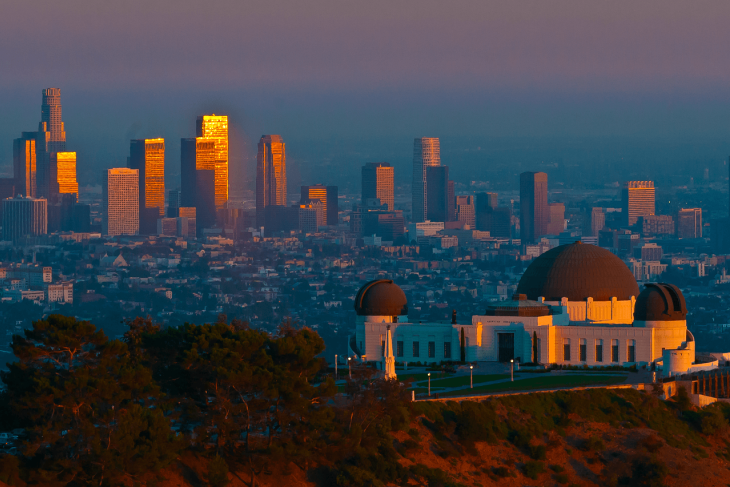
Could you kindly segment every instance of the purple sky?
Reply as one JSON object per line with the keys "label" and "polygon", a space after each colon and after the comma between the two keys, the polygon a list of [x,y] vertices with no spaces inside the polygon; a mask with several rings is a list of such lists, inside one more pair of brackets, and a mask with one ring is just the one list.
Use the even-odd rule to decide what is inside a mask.
{"label": "purple sky", "polygon": [[412,137],[421,135],[450,136],[465,133],[470,136],[640,134],[655,136],[683,133],[730,137],[726,122],[730,99],[730,1],[632,1],[541,0],[537,1],[327,0],[286,1],[196,0],[73,0],[55,1],[3,0],[0,18],[0,165],[8,166],[12,138],[38,125],[41,88],[61,87],[69,139],[85,150],[89,162],[104,167],[124,160],[128,137],[168,136],[174,152],[180,137],[192,135],[195,113],[215,110],[235,116],[248,152],[261,133],[282,133],[287,141],[341,137],[379,139],[388,134],[403,138],[404,155],[407,159]]}

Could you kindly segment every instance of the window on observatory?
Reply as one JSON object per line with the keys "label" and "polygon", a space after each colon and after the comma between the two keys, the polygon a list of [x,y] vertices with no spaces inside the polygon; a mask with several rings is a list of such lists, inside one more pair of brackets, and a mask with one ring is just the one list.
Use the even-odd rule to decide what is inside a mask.
{"label": "window on observatory", "polygon": [[385,348],[385,340],[383,336],[381,334],[381,356],[384,356]]}
{"label": "window on observatory", "polygon": [[568,363],[571,359],[570,340],[570,339],[566,338],[565,340],[564,338],[564,358],[563,360]]}
{"label": "window on observatory", "polygon": [[444,342],[444,358],[446,359],[450,359],[451,357],[451,342]]}
{"label": "window on observatory", "polygon": [[634,362],[636,361],[635,356],[635,349],[636,343],[635,345],[635,340],[628,340],[628,347],[627,352],[628,358],[628,362]]}
{"label": "window on observatory", "polygon": [[431,358],[435,358],[435,342],[433,341],[429,341],[428,344],[428,357]]}
{"label": "window on observatory", "polygon": [[612,356],[612,362],[619,362],[619,344],[617,339],[613,339],[612,342],[612,348],[611,352]]}
{"label": "window on observatory", "polygon": [[580,357],[580,361],[585,362],[587,361],[587,344],[586,339],[580,339],[580,351],[579,349]]}
{"label": "window on observatory", "polygon": [[416,341],[414,341],[413,344],[413,354],[412,354],[414,358],[418,358],[419,357],[419,353],[420,343]]}
{"label": "window on observatory", "polygon": [[596,347],[595,360],[597,362],[603,362],[603,340],[601,339],[597,339],[595,349]]}
{"label": "window on observatory", "polygon": [[404,351],[403,343],[404,345],[403,341],[397,341],[397,347],[396,345],[397,351],[397,356],[399,357],[403,357],[403,349]]}

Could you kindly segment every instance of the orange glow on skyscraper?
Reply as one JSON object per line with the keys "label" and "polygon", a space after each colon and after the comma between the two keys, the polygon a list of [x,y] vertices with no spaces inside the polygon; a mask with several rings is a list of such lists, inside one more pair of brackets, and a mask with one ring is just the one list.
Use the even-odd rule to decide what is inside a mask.
{"label": "orange glow on skyscraper", "polygon": [[51,194],[75,194],[78,202],[78,187],[76,167],[76,152],[56,152],[50,154],[51,164]]}
{"label": "orange glow on skyscraper", "polygon": [[287,206],[287,189],[286,166],[285,144],[281,135],[266,135],[261,137],[258,146],[256,182],[256,218],[258,226],[262,226],[264,222],[264,215],[265,207],[274,205]]}
{"label": "orange glow on skyscraper", "polygon": [[219,116],[213,115],[205,115],[197,117],[196,126],[197,137],[201,137],[215,140],[215,202],[216,208],[223,208],[228,199],[229,189],[229,179],[228,175],[229,157],[228,132],[228,120],[227,116]]}
{"label": "orange glow on skyscraper", "polygon": [[22,137],[14,140],[13,149],[13,156],[15,187],[17,193],[27,197],[37,197],[37,157],[36,132],[24,132]]}
{"label": "orange glow on skyscraper", "polygon": [[163,138],[155,138],[157,139],[131,140],[129,166],[130,168],[139,170],[139,205],[140,211],[153,208],[157,209],[159,216],[164,216],[165,200],[164,163],[165,144]]}

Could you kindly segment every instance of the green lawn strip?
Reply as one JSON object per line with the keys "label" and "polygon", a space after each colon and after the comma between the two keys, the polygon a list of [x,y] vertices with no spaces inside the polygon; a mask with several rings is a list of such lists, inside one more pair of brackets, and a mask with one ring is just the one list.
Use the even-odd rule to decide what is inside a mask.
{"label": "green lawn strip", "polygon": [[[398,381],[404,382],[409,379],[411,379],[415,382],[423,381],[428,379],[427,373],[397,373]],[[441,372],[432,372],[431,375],[432,381],[442,378]],[[448,378],[451,374],[444,374],[443,377]]]}
{"label": "green lawn strip", "polygon": [[446,392],[441,395],[462,395],[467,392],[470,394],[539,389],[547,389],[565,387],[577,387],[597,385],[611,385],[625,383],[626,376],[610,376],[602,377],[569,375],[571,376],[551,376],[532,378],[520,380],[513,382],[504,382],[467,389]]}
{"label": "green lawn strip", "polygon": [[[467,375],[434,380],[432,377],[431,383],[432,387],[436,386],[441,387],[459,387],[468,386],[470,383],[470,377]],[[474,375],[473,380],[475,384],[510,378],[510,374],[492,374],[490,375]],[[427,381],[425,382],[419,382],[419,386],[427,385]]]}

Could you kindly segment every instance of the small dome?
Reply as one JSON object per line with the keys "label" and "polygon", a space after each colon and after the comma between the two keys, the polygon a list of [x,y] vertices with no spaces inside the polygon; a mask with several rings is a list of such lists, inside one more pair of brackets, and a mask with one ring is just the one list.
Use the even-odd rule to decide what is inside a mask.
{"label": "small dome", "polygon": [[685,300],[680,290],[674,285],[662,283],[652,283],[646,284],[645,288],[639,295],[636,301],[634,313],[634,319],[638,321],[682,321],[686,320],[687,310]]}
{"label": "small dome", "polygon": [[547,301],[559,301],[564,297],[571,301],[585,301],[589,296],[595,301],[610,301],[614,296],[619,300],[629,300],[639,294],[639,289],[633,274],[621,259],[609,251],[597,246],[576,242],[551,249],[535,259],[527,268],[518,285],[516,293],[527,295],[528,300],[536,300],[542,296]]}
{"label": "small dome", "polygon": [[359,316],[392,316],[407,315],[408,311],[406,296],[400,287],[391,280],[375,280],[367,283],[359,290],[356,297],[354,306],[356,311]]}

